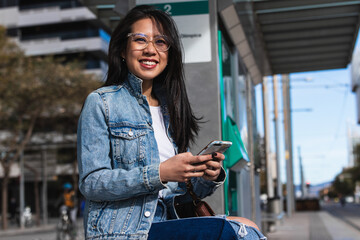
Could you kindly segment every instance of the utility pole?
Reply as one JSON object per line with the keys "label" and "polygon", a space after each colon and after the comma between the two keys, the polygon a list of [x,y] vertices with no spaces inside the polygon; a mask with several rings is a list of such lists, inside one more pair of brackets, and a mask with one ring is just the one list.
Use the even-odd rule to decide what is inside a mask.
{"label": "utility pole", "polygon": [[246,80],[246,96],[247,113],[248,135],[248,150],[250,161],[250,176],[251,198],[251,220],[256,223],[256,206],[257,200],[256,202],[255,185],[255,163],[254,159],[253,132],[253,126],[252,105],[252,85],[251,78],[248,76]]}
{"label": "utility pole", "polygon": [[273,165],[272,163],[272,159],[270,155],[270,144],[269,125],[269,121],[268,100],[268,89],[267,82],[268,84],[268,79],[269,78],[265,77],[263,78],[262,89],[263,113],[264,129],[265,151],[266,162],[267,184],[267,192],[268,198],[273,198],[274,196],[274,189],[273,178],[272,169]]}
{"label": "utility pole", "polygon": [[304,179],[304,174],[302,160],[300,146],[298,146],[299,160],[300,170],[300,174],[301,186],[302,198],[305,198],[307,194],[306,195],[306,191]]}
{"label": "utility pole", "polygon": [[286,185],[287,193],[287,215],[290,217],[295,208],[294,209],[295,202],[294,198],[293,171],[293,166],[292,137],[291,115],[290,96],[290,92],[289,77],[287,74],[283,74],[282,77],[283,102],[284,127],[285,141],[285,155],[286,165],[287,187]]}
{"label": "utility pole", "polygon": [[278,101],[277,94],[278,96],[277,90],[278,86],[277,81],[277,77],[275,74],[273,77],[273,87],[274,115],[274,122],[275,142],[275,146],[276,166],[276,184],[277,182],[276,191],[275,195],[279,198],[280,202],[280,210],[283,211],[283,206],[282,189],[281,174],[280,165],[280,161],[279,152],[280,154],[279,147],[279,135],[278,130],[279,132],[278,112]]}

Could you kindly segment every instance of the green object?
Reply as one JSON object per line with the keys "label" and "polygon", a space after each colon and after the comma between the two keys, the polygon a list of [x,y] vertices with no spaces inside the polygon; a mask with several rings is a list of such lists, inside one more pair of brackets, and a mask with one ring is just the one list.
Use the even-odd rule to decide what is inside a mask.
{"label": "green object", "polygon": [[240,163],[240,167],[244,166],[248,161],[249,163],[249,158],[245,147],[243,142],[242,141],[240,133],[238,127],[235,122],[229,117],[227,117],[225,121],[225,129],[223,130],[224,134],[223,139],[229,141],[233,143],[231,147],[227,150],[226,155],[227,157],[224,164],[225,164],[226,168],[231,168],[235,166],[236,164]]}
{"label": "green object", "polygon": [[[244,166],[248,161],[249,163],[249,158],[245,147],[241,139],[241,136],[238,127],[235,122],[230,117],[225,115],[225,102],[224,89],[222,53],[222,35],[221,31],[218,31],[218,46],[219,68],[219,85],[220,99],[221,121],[222,139],[230,141],[234,144],[225,152],[224,168],[229,177],[230,172],[229,169],[235,166],[240,168]],[[237,210],[237,197],[236,188],[230,191],[229,178],[225,180],[224,186],[225,214],[229,214],[229,200],[231,200],[233,210]]]}

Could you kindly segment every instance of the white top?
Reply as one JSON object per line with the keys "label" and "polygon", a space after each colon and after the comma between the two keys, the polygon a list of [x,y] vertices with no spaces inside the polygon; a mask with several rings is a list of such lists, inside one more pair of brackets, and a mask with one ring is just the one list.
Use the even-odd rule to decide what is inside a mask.
{"label": "white top", "polygon": [[157,142],[159,153],[160,158],[160,162],[162,162],[174,156],[175,154],[174,148],[167,135],[163,118],[160,106],[150,106],[150,109],[153,123],[152,125],[154,130],[156,142]]}
{"label": "white top", "polygon": [[[174,156],[175,154],[174,148],[173,145],[169,139],[167,135],[164,122],[163,117],[160,106],[150,106],[150,110],[153,124],[152,124],[154,131],[155,137],[158,147],[159,152],[160,162],[162,162]],[[162,197],[162,191],[164,190],[160,190],[159,193],[159,197]]]}

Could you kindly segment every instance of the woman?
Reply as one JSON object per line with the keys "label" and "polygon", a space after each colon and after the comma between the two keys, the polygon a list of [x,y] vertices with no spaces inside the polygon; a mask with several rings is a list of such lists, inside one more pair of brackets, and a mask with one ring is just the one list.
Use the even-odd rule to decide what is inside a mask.
{"label": "woman", "polygon": [[129,12],[122,20],[112,35],[109,48],[109,69],[105,87],[98,89],[89,95],[84,105],[79,121],[78,131],[79,185],[81,192],[86,198],[86,206],[84,217],[86,239],[147,239],[150,228],[156,223],[162,224],[169,219],[177,219],[174,203],[192,200],[187,192],[185,182],[189,180],[193,183],[194,192],[201,198],[211,195],[224,181],[225,175],[220,162],[225,159],[223,154],[196,156],[187,151],[199,130],[198,121],[191,109],[185,88],[180,43],[176,27],[172,19],[165,13],[148,6],[138,6]]}

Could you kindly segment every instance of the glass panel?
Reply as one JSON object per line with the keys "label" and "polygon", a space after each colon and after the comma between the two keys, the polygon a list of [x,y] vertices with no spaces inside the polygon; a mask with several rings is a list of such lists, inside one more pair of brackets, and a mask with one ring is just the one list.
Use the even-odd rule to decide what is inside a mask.
{"label": "glass panel", "polygon": [[99,36],[99,32],[97,28],[86,22],[73,22],[69,23],[51,24],[47,25],[22,28],[21,31],[21,41],[27,40],[31,40],[49,38],[59,38],[63,40],[71,39],[84,38],[94,37]]}
{"label": "glass panel", "polygon": [[246,148],[248,148],[248,134],[247,119],[246,98],[246,78],[242,71],[239,71],[239,75],[237,81],[237,104],[238,110],[237,123],[241,137]]}
{"label": "glass panel", "polygon": [[231,61],[232,59],[231,52],[228,45],[225,41],[222,41],[222,55],[223,77],[224,84],[225,108],[225,116],[229,116],[233,119],[235,119],[235,109],[236,107],[234,99],[235,99],[234,94],[235,94],[234,87],[234,82],[232,74],[232,65]]}
{"label": "glass panel", "polygon": [[65,8],[72,8],[81,6],[81,4],[76,0],[46,0],[48,1],[40,0],[30,0],[32,1],[26,0],[20,0],[19,2],[19,6],[20,10],[34,9],[41,8],[58,7],[62,9]]}

